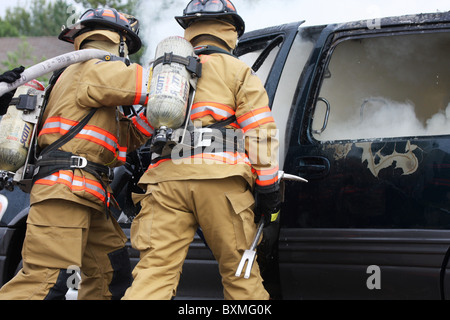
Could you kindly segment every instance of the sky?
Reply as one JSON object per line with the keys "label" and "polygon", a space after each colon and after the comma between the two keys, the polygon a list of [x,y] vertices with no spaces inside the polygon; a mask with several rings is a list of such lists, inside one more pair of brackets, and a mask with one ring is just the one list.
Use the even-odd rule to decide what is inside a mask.
{"label": "sky", "polygon": [[[239,12],[247,23],[248,30],[252,30],[268,24],[273,25],[300,20],[306,20],[308,24],[315,24],[350,21],[369,18],[375,18],[403,14],[444,11],[450,11],[450,0],[444,0],[343,0],[339,1],[331,0],[291,0],[287,1],[273,0],[261,0],[256,8],[249,8],[247,0],[232,0]],[[31,0],[0,0],[0,16],[3,16],[6,8],[18,4],[24,8]],[[146,0],[145,2],[152,3],[162,2],[159,0]],[[181,12],[184,8],[178,8]],[[180,12],[174,12],[175,15]]]}
{"label": "sky", "polygon": [[[444,0],[317,0],[291,0],[287,1],[275,0],[260,0],[256,6],[251,4],[248,0],[232,0],[246,24],[246,31],[297,21],[306,20],[305,25],[315,25],[345,22],[408,14],[441,12],[450,11],[450,0]],[[161,40],[168,36],[175,35],[182,35],[183,31],[173,19],[174,15],[180,15],[187,4],[187,0],[177,0],[173,6],[166,11],[166,16],[162,17],[152,16],[152,12],[160,12],[154,8],[159,8],[162,4],[162,0],[151,0],[143,2],[140,12],[142,13],[139,17],[141,24],[141,37],[151,52]],[[155,18],[160,18],[161,22],[155,23]]]}
{"label": "sky", "polygon": [[[441,12],[450,11],[450,0],[444,0],[315,0],[291,0],[287,1],[275,0],[259,0],[256,5],[251,5],[248,0],[232,0],[246,24],[246,31],[302,20],[306,20],[305,25],[314,25],[345,22],[409,14]],[[154,15],[162,5],[163,0],[145,0],[140,9],[141,35],[145,45],[151,50],[165,37],[173,35],[182,35],[183,30],[178,25],[173,18],[176,15],[180,15],[189,0],[178,0],[168,9],[163,17]],[[4,14],[7,7],[18,5],[26,7],[32,0],[0,0],[0,17]],[[155,22],[159,17],[159,22]]]}

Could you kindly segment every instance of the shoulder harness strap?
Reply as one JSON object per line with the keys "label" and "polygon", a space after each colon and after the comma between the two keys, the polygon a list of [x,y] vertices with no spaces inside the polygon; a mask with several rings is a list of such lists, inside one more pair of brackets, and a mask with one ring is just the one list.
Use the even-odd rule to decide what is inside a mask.
{"label": "shoulder harness strap", "polygon": [[194,48],[195,53],[198,55],[206,54],[207,55],[217,53],[229,55],[235,57],[233,54],[226,50],[216,46],[210,45],[205,45],[201,46],[198,46]]}
{"label": "shoulder harness strap", "polygon": [[181,64],[185,66],[187,70],[195,76],[199,78],[201,77],[202,66],[198,59],[197,58],[192,56],[184,57],[178,55],[174,55],[173,52],[169,52],[171,53],[166,53],[162,56],[156,59],[153,63],[153,67],[161,63],[164,64],[170,64],[173,62]]}

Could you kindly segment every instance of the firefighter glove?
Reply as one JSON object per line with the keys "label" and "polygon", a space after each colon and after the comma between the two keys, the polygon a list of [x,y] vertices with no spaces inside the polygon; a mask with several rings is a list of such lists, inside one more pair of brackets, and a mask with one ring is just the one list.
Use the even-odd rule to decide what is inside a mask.
{"label": "firefighter glove", "polygon": [[257,188],[256,186],[255,195],[256,206],[255,209],[255,215],[254,219],[255,223],[259,223],[262,218],[266,227],[271,223],[277,220],[280,211],[281,203],[281,193],[278,183],[276,187],[269,191]]}
{"label": "firefighter glove", "polygon": [[23,66],[22,66],[6,72],[1,75],[0,76],[0,82],[12,83],[19,79],[20,79],[21,75],[25,69]]}
{"label": "firefighter glove", "polygon": [[[1,75],[0,76],[0,82],[12,83],[19,79],[21,77],[21,73],[26,69],[22,66],[6,72]],[[7,111],[9,105],[16,91],[15,89],[6,93],[2,96],[0,98],[0,116],[3,116]]]}

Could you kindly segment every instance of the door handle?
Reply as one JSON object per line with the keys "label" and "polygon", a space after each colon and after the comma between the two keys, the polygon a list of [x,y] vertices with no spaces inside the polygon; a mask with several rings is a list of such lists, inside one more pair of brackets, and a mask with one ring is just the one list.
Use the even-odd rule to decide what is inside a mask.
{"label": "door handle", "polygon": [[297,170],[299,175],[308,179],[316,179],[325,177],[329,173],[330,169],[330,163],[328,159],[324,157],[318,156],[306,156],[298,158],[298,165]]}

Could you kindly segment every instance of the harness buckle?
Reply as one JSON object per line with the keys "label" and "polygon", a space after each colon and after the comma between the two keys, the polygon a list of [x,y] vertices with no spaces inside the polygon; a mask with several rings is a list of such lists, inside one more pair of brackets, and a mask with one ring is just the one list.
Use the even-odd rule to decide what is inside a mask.
{"label": "harness buckle", "polygon": [[71,163],[70,168],[74,168],[81,169],[85,168],[88,164],[88,163],[87,159],[81,156],[71,156],[71,160],[72,164]]}
{"label": "harness buckle", "polygon": [[114,169],[108,167],[108,172],[107,177],[110,182],[112,182],[114,179]]}

